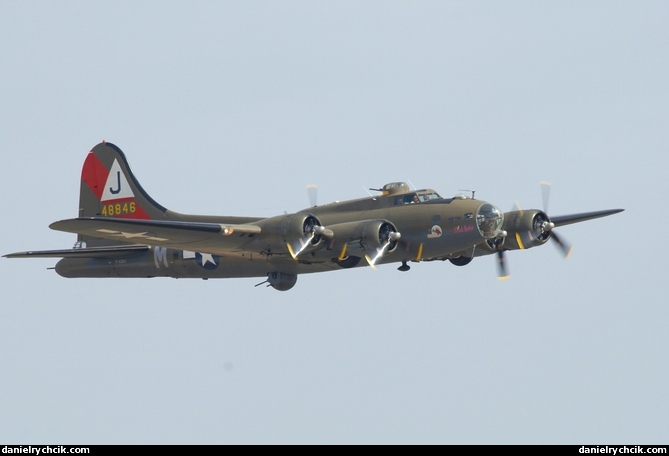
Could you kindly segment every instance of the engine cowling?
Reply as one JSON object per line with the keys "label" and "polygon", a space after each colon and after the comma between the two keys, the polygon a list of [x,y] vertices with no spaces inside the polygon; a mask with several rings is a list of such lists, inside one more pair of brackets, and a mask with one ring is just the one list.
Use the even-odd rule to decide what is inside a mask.
{"label": "engine cowling", "polygon": [[552,224],[549,218],[545,212],[538,210],[524,210],[505,213],[504,229],[507,233],[503,244],[504,250],[526,249],[537,246],[542,245],[547,242],[551,235]]}
{"label": "engine cowling", "polygon": [[304,252],[312,251],[322,247],[324,237],[321,223],[317,217],[309,213],[297,213],[293,214],[283,215],[265,219],[257,224],[262,228],[261,240],[267,252],[283,252],[290,250]]}
{"label": "engine cowling", "polygon": [[400,236],[395,225],[388,221],[382,219],[360,221],[343,223],[328,226],[328,229],[333,233],[332,250],[339,254],[337,260],[341,261],[350,256],[362,257],[366,255],[371,256],[375,256],[381,251],[385,255],[395,250]]}

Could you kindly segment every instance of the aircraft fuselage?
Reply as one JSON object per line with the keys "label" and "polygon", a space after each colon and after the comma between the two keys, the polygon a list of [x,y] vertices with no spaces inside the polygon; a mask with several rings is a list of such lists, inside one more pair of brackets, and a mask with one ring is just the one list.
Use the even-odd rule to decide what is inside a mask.
{"label": "aircraft fuselage", "polygon": [[[340,250],[329,246],[307,253],[295,260],[285,252],[266,252],[261,241],[250,240],[241,251],[217,255],[156,246],[151,246],[147,251],[118,258],[63,258],[56,266],[57,273],[65,277],[132,277],[215,278],[264,277],[271,272],[298,274],[321,272],[369,265],[362,256],[350,255],[344,260],[339,258]],[[401,235],[402,242],[397,248],[383,255],[377,264],[405,261],[415,261],[439,259],[445,260],[453,253],[473,248],[485,240],[476,225],[476,212],[485,202],[468,198],[441,199],[418,204],[394,204],[394,196],[380,196],[339,203],[334,203],[299,211],[315,215],[325,227],[342,223],[376,219],[392,220]],[[208,222],[215,222],[217,217],[202,217]],[[189,221],[198,221],[198,216],[188,216]],[[230,218],[220,218],[226,221]]]}

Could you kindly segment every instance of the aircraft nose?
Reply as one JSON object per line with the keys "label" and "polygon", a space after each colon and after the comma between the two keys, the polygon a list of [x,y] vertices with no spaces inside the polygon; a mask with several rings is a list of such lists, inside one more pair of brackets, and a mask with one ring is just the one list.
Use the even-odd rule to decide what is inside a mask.
{"label": "aircraft nose", "polygon": [[495,206],[489,203],[483,203],[478,208],[476,216],[476,222],[480,233],[484,238],[489,239],[497,237],[500,233],[502,228],[504,217],[502,212]]}

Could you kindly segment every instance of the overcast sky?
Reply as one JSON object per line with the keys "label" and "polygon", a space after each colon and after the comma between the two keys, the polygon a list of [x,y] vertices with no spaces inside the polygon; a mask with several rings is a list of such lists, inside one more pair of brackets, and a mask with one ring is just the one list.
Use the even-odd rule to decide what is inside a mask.
{"label": "overcast sky", "polygon": [[0,442],[21,444],[252,443],[666,444],[669,425],[669,354],[666,241],[669,158],[669,3],[663,1],[351,2],[0,1],[0,254],[32,249],[70,248],[76,237],[47,228],[51,222],[77,216],[80,171],[87,152],[103,138],[121,147],[144,188],[162,205],[183,213],[264,216],[300,210],[309,204],[305,185],[318,183],[320,203],[367,196],[363,189],[401,180],[451,196],[465,188],[505,210],[542,207],[540,180],[552,182],[551,215],[624,207],[622,214],[561,228],[558,232],[575,246],[567,262],[552,245],[506,255],[512,279],[498,282],[494,256],[478,258],[462,269],[445,262],[413,264],[410,272],[399,273],[394,265],[302,276],[288,293],[254,285],[263,279],[184,280],[164,279],[62,279],[52,269],[55,259],[0,259]]}

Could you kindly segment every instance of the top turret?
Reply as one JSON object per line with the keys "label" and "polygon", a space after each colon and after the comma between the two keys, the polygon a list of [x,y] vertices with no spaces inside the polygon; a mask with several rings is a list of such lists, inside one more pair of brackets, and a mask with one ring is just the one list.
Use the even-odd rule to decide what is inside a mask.
{"label": "top turret", "polygon": [[383,195],[390,195],[403,194],[411,192],[408,184],[404,182],[391,182],[393,183],[388,183],[383,186],[383,188],[377,191],[381,191]]}

